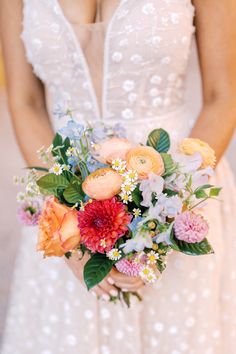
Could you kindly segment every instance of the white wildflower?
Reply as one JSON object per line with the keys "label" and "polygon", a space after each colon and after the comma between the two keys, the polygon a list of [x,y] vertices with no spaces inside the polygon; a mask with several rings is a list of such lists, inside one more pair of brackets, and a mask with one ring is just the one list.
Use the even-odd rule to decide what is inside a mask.
{"label": "white wildflower", "polygon": [[125,172],[124,177],[125,181],[133,182],[137,182],[138,180],[138,173],[134,170],[127,170],[129,171]]}
{"label": "white wildflower", "polygon": [[111,260],[115,260],[116,261],[120,259],[121,257],[121,251],[116,248],[115,248],[111,250],[105,255]]}
{"label": "white wildflower", "polygon": [[115,159],[112,162],[112,168],[122,174],[123,173],[125,172],[126,166],[126,161],[123,160],[119,158]]}
{"label": "white wildflower", "polygon": [[141,270],[139,274],[142,279],[147,283],[151,283],[155,282],[157,278],[152,268],[148,266],[143,266],[143,268]]}
{"label": "white wildflower", "polygon": [[133,195],[129,194],[122,192],[120,195],[121,198],[123,203],[125,204],[129,204],[127,203],[132,202],[132,196]]}
{"label": "white wildflower", "polygon": [[147,263],[153,265],[155,265],[157,260],[159,259],[159,254],[155,252],[153,250],[148,253],[147,254]]}
{"label": "white wildflower", "polygon": [[76,149],[73,147],[69,147],[66,152],[66,156],[71,157],[72,156],[76,156]]}
{"label": "white wildflower", "polygon": [[25,201],[26,200],[26,196],[25,193],[21,192],[20,191],[17,195],[16,199],[18,200],[16,201],[20,203]]}
{"label": "white wildflower", "polygon": [[61,175],[63,171],[63,166],[58,163],[55,163],[51,168],[49,172],[52,173],[54,173],[56,175]]}
{"label": "white wildflower", "polygon": [[133,210],[133,214],[135,218],[136,218],[140,216],[141,216],[141,210],[138,208],[134,208]]}

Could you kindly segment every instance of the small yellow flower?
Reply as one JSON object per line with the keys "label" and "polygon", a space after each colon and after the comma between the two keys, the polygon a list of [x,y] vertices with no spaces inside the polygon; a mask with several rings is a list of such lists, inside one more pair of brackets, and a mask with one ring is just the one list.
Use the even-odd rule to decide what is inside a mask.
{"label": "small yellow flower", "polygon": [[157,251],[159,247],[158,244],[153,243],[152,249],[155,251]]}
{"label": "small yellow flower", "polygon": [[76,149],[73,147],[69,147],[66,152],[66,156],[68,156],[68,157],[76,155]]}
{"label": "small yellow flower", "polygon": [[157,259],[159,259],[159,254],[153,251],[150,251],[147,255],[148,260],[147,261],[148,264],[156,264]]}
{"label": "small yellow flower", "polygon": [[112,260],[119,260],[121,257],[121,251],[120,251],[116,248],[113,249],[106,254],[109,259]]}
{"label": "small yellow flower", "polygon": [[214,167],[216,162],[216,158],[215,151],[205,142],[199,139],[190,138],[186,138],[180,143],[179,148],[181,152],[187,155],[193,155],[197,152],[201,154],[203,161],[201,167],[205,168],[209,166],[213,168]]}
{"label": "small yellow flower", "polygon": [[131,182],[136,182],[138,179],[138,173],[134,170],[128,170],[125,175],[125,179]]}
{"label": "small yellow flower", "polygon": [[135,218],[139,217],[141,214],[141,210],[138,208],[134,208],[133,210],[133,214]]}
{"label": "small yellow flower", "polygon": [[50,172],[55,174],[56,175],[61,175],[63,171],[63,166],[58,163],[55,163],[50,170]]}
{"label": "small yellow flower", "polygon": [[120,196],[124,204],[128,204],[128,202],[132,202],[132,196],[130,194],[122,193],[121,192]]}
{"label": "small yellow flower", "polygon": [[100,242],[100,246],[104,248],[106,248],[106,240],[105,239],[101,239]]}
{"label": "small yellow flower", "polygon": [[121,174],[123,174],[125,172],[126,166],[126,161],[123,160],[119,158],[115,159],[112,162],[112,168],[117,171]]}
{"label": "small yellow flower", "polygon": [[68,165],[63,165],[63,170],[65,171],[69,171],[70,170],[70,166]]}

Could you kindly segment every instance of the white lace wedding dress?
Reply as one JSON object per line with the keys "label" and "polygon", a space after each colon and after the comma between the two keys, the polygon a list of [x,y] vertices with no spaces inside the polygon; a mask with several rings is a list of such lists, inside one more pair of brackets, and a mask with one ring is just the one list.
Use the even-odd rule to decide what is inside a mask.
{"label": "white lace wedding dress", "polygon": [[[23,237],[16,268],[2,353],[7,354],[157,354],[235,354],[236,334],[236,237],[235,232],[236,208],[235,187],[227,162],[223,161],[218,164],[214,183],[224,187],[222,195],[224,203],[212,202],[206,213],[211,225],[210,238],[215,249],[215,255],[193,258],[178,254],[171,255],[168,269],[160,282],[153,286],[146,286],[143,292],[143,304],[135,304],[128,310],[120,306],[98,301],[81,286],[61,259],[42,259],[42,255],[35,252],[36,237],[35,230],[28,229]],[[23,40],[26,48],[27,57],[37,75],[45,84],[50,112],[57,112],[59,106],[73,109],[75,119],[79,122],[102,120],[111,124],[120,122],[127,128],[130,138],[144,142],[148,132],[153,128],[162,127],[168,130],[174,139],[179,139],[188,135],[197,118],[201,108],[201,85],[193,25],[194,9],[189,0],[120,0],[110,21],[76,27],[69,23],[58,0],[24,0]],[[55,131],[65,125],[68,118],[50,114]]]}

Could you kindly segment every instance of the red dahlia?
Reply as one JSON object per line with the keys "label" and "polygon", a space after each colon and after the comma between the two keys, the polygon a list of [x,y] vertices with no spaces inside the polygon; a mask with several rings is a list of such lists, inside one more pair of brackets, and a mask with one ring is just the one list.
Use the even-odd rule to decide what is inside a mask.
{"label": "red dahlia", "polygon": [[81,242],[89,249],[93,252],[105,253],[111,250],[118,239],[124,235],[128,230],[127,225],[130,223],[132,216],[126,212],[125,206],[114,197],[110,199],[101,201],[95,200],[85,206],[84,211],[78,211],[78,218],[81,237]]}

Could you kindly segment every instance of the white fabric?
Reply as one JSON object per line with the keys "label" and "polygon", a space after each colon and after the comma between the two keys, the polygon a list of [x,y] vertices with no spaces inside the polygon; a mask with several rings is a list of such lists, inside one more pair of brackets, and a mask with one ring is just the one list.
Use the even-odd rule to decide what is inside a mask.
{"label": "white fabric", "polygon": [[[134,304],[130,310],[98,301],[81,286],[60,259],[44,259],[34,251],[36,241],[35,232],[29,229],[23,237],[17,264],[2,354],[58,354],[62,353],[79,354],[158,354],[210,354],[235,353],[236,333],[236,262],[235,211],[236,201],[233,177],[226,162],[222,161],[218,167],[213,181],[224,188],[222,195],[224,203],[212,202],[206,213],[211,225],[210,238],[215,249],[215,255],[193,258],[178,254],[171,255],[168,268],[160,282],[154,286],[144,287],[142,304]],[[66,18],[58,0],[24,0],[23,38],[28,58],[36,74],[45,84],[52,123],[55,131],[66,124],[67,118],[57,118],[53,113],[59,108],[71,108],[77,121],[81,122],[103,120],[109,123],[122,122],[128,129],[129,137],[137,141],[144,141],[148,132],[152,129],[160,126],[168,130],[174,139],[179,139],[188,135],[201,110],[201,82],[195,42],[193,35],[194,30],[193,23],[194,9],[189,0],[120,0],[110,21],[102,21],[92,25],[72,26]]]}

